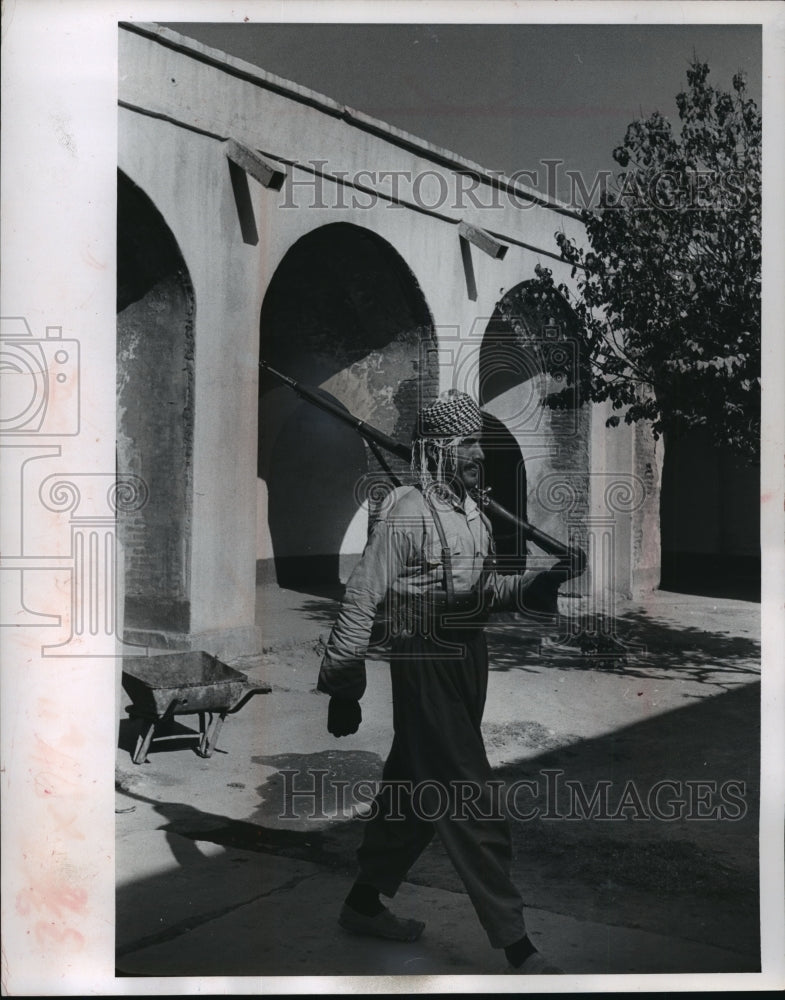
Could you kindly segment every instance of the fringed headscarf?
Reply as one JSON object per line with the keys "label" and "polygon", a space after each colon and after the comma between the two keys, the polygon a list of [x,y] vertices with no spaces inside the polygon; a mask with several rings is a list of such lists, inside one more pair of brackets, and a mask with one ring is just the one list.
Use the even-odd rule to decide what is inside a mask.
{"label": "fringed headscarf", "polygon": [[[469,395],[458,390],[452,389],[444,392],[432,403],[419,412],[415,437],[413,442],[411,470],[415,478],[424,490],[442,487],[446,484],[445,472],[449,469],[457,468],[457,447],[463,439],[479,433],[482,429],[482,420],[479,406]],[[431,448],[435,454],[436,460],[435,469],[429,466],[428,453]]]}

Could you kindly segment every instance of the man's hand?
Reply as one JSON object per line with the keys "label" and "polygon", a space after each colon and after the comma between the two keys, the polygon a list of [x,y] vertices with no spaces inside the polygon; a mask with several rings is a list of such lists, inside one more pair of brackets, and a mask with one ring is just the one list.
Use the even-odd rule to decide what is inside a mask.
{"label": "man's hand", "polygon": [[558,612],[558,590],[563,578],[558,574],[552,574],[548,571],[535,572],[528,571],[519,577],[518,592],[518,610],[524,614],[528,613],[536,618],[544,616],[554,617]]}
{"label": "man's hand", "polygon": [[328,710],[328,732],[336,737],[340,737],[356,733],[359,727],[362,718],[360,702],[356,700],[345,700],[331,697]]}

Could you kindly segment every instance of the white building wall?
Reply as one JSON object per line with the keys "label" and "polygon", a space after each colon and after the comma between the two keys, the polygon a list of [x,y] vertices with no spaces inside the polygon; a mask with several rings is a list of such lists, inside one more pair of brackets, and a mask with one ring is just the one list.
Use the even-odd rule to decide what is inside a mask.
{"label": "white building wall", "polygon": [[[558,228],[579,239],[583,230],[577,219],[553,206],[525,204],[520,195],[494,194],[486,181],[476,189],[484,209],[450,198],[437,209],[447,220],[357,193],[363,207],[351,205],[353,190],[325,178],[318,192],[325,207],[315,207],[314,175],[289,164],[321,161],[324,172],[407,171],[412,175],[430,173],[418,192],[429,205],[442,188],[454,193],[468,182],[456,172],[470,166],[449,154],[414,140],[327,100],[163,29],[137,27],[120,29],[120,169],[148,194],[170,227],[186,261],[195,294],[195,410],[191,544],[191,633],[201,635],[247,630],[253,623],[255,562],[271,555],[271,542],[259,504],[266,495],[256,476],[259,319],[266,289],[287,252],[303,235],[335,221],[369,229],[391,245],[408,266],[425,299],[439,342],[441,388],[455,384],[476,394],[477,360],[486,324],[503,294],[533,276],[537,263],[553,268],[555,279],[571,284],[569,268],[542,251],[554,248],[553,234]],[[248,177],[258,243],[244,243],[223,140],[230,138],[279,160],[290,178],[278,192]],[[553,451],[512,427],[529,465],[530,518],[546,531],[565,537],[565,513],[538,505],[538,480],[555,472]],[[589,448],[589,412],[579,418],[585,440],[583,468],[564,470],[579,475],[615,467],[631,468],[629,431],[619,431],[610,452],[594,421]],[[532,248],[511,244],[503,261],[470,247],[476,297],[471,297],[456,224],[462,219]],[[630,579],[631,535],[620,533],[620,578]],[[344,557],[359,548],[362,534],[355,523],[342,548]],[[392,182],[377,179],[378,191],[389,194]]]}

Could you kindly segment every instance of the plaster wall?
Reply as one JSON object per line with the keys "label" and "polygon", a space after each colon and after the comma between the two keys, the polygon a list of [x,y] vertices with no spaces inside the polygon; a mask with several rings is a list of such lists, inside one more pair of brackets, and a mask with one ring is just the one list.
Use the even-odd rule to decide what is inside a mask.
{"label": "plaster wall", "polygon": [[[266,485],[257,479],[260,322],[265,295],[285,257],[301,238],[338,222],[372,232],[400,257],[429,317],[437,353],[430,357],[440,388],[455,386],[478,396],[478,359],[486,327],[501,296],[533,275],[538,262],[552,268],[556,280],[572,284],[568,267],[546,255],[558,228],[580,238],[581,224],[567,211],[496,192],[487,178],[475,183],[475,199],[455,196],[473,185],[467,171],[483,174],[480,168],[295,86],[159,28],[120,29],[120,167],[150,198],[163,216],[182,254],[194,291],[194,423],[190,569],[190,638],[234,631],[240,634],[253,623],[256,561],[273,556]],[[564,470],[581,479],[576,516],[592,508],[587,474],[632,461],[630,450],[607,452],[589,409],[571,414],[539,412],[537,431],[514,425],[515,400],[511,398],[490,409],[514,435],[527,464],[529,519],[550,533],[565,538],[568,511],[543,500],[541,484],[547,477]],[[378,417],[387,432],[402,434],[405,413],[379,406],[379,385],[370,377],[372,365],[345,364],[321,383],[362,418]],[[230,137],[264,154],[288,173],[282,189],[276,191],[243,174],[240,196],[231,174],[224,141]],[[394,182],[383,171],[422,178],[418,191],[422,204],[436,205],[441,218],[345,187],[333,178],[341,172],[356,180],[362,170],[371,171],[376,192],[391,194]],[[482,227],[508,242],[506,257],[498,260],[460,240],[456,226],[461,219]],[[347,520],[344,507],[340,554],[350,562],[365,542],[362,514]],[[398,381],[412,357],[391,348],[384,357],[390,382]],[[287,389],[279,389],[279,420],[285,420],[299,403]],[[337,516],[325,495],[318,517]],[[318,179],[314,168],[334,177]]]}
{"label": "plaster wall", "polygon": [[194,422],[191,535],[190,540],[190,630],[195,633],[244,627],[253,622],[255,565],[253,548],[247,539],[255,537],[256,480],[254,462],[237,461],[237,454],[256,455],[256,395],[258,352],[258,316],[264,289],[255,254],[248,253],[236,225],[236,213],[225,156],[213,141],[187,132],[187,140],[172,126],[158,120],[133,115],[121,110],[119,161],[121,169],[146,192],[163,215],[182,253],[194,290]]}

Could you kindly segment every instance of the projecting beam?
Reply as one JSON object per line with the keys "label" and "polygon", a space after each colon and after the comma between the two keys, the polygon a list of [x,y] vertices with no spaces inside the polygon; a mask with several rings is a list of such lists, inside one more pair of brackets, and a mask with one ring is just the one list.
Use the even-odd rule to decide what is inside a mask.
{"label": "projecting beam", "polygon": [[458,228],[459,235],[485,252],[494,258],[500,260],[504,258],[508,249],[508,246],[500,242],[484,230],[465,222],[461,221]]}
{"label": "projecting beam", "polygon": [[287,174],[281,166],[268,160],[259,154],[233,139],[227,139],[226,144],[226,154],[229,159],[257,180],[264,186],[276,190],[280,190]]}

